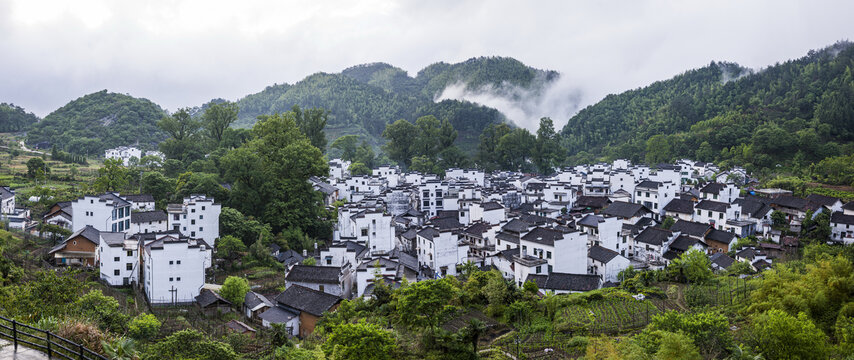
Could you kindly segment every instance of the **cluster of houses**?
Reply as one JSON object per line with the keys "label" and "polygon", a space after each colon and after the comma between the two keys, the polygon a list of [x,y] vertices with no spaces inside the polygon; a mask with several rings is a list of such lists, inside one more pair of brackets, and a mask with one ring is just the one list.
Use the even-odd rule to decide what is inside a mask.
{"label": "cluster of houses", "polygon": [[30,213],[28,209],[16,206],[16,194],[14,190],[4,186],[0,186],[0,222],[4,223],[7,228],[22,230],[26,229],[30,223]]}
{"label": "cluster of houses", "polygon": [[165,159],[164,154],[158,151],[145,151],[133,146],[122,146],[106,150],[105,151],[105,159],[117,159],[122,160],[124,166],[129,166],[131,162],[131,159],[136,158],[138,162],[144,156],[155,156],[162,160],[161,161]]}
{"label": "cluster of houses", "polygon": [[[854,244],[854,203],[819,195],[798,198],[781,189],[749,190],[750,176],[740,168],[722,172],[712,164],[683,160],[673,164],[637,165],[625,160],[566,168],[546,177],[501,171],[489,174],[479,170],[449,169],[443,176],[402,171],[392,166],[377,167],[370,176],[349,176],[347,161],[331,160],[329,178],[310,178],[313,188],[323,194],[327,206],[337,205],[337,220],[330,245],[296,253],[271,244],[270,254],[285,266],[285,290],[278,294],[247,293],[242,310],[248,318],[266,327],[281,323],[292,336],[308,336],[324,312],[333,311],[344,298],[371,297],[379,281],[393,289],[406,282],[452,276],[473,265],[485,270],[494,269],[519,286],[532,281],[540,290],[561,293],[588,291],[620,283],[619,273],[631,266],[637,269],[661,269],[692,248],[708,254],[714,269],[725,270],[740,260],[761,271],[798,244],[798,240],[772,228],[772,211],[784,213],[791,229],[797,231],[808,214],[830,214],[832,242]],[[73,233],[49,252],[56,264],[98,267],[102,280],[114,286],[139,286],[151,304],[195,304],[206,310],[228,311],[233,305],[204,283],[206,270],[212,266],[212,252],[219,236],[219,205],[210,197],[194,195],[156,211],[152,196],[107,193],[54,204],[43,216],[44,222],[68,229]],[[14,211],[14,192],[0,187],[3,212]],[[758,245],[733,251],[738,239],[752,235],[762,239]],[[237,331],[255,332],[250,326],[240,322],[229,325]],[[315,265],[303,265],[311,256]]]}

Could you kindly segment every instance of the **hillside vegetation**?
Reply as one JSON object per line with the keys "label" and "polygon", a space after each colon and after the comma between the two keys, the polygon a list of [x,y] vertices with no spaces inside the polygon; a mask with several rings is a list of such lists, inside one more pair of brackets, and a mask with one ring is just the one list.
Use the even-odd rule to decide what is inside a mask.
{"label": "hillside vegetation", "polygon": [[157,127],[156,122],[166,114],[161,107],[147,99],[135,98],[128,95],[113,93],[103,90],[79,98],[54,111],[32,127],[27,136],[27,143],[49,142],[56,145],[59,149],[79,154],[92,154],[101,153],[106,149],[118,146],[129,145],[139,142],[142,147],[155,148],[155,144],[165,139],[165,134]]}
{"label": "hillside vegetation", "polygon": [[39,121],[38,117],[32,113],[28,113],[22,108],[13,104],[0,103],[0,132],[14,132],[27,130],[31,125]]}
{"label": "hillside vegetation", "polygon": [[620,157],[653,163],[670,161],[680,157],[686,157],[732,165],[743,165],[752,170],[772,169],[781,166],[791,168],[793,172],[807,174],[813,170],[811,164],[821,165],[821,160],[834,161],[834,157],[851,153],[854,136],[854,48],[850,42],[841,42],[818,51],[811,51],[807,56],[771,66],[755,73],[735,64],[714,62],[709,65],[645,87],[606,97],[601,101],[580,111],[562,130],[563,143],[574,161],[588,161],[597,157],[610,158]]}

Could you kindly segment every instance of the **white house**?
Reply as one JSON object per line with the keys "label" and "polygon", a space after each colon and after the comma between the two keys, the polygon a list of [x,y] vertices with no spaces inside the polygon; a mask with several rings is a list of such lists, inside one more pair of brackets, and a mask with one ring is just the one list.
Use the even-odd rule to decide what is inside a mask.
{"label": "white house", "polygon": [[854,215],[846,214],[842,212],[834,212],[831,216],[830,224],[831,228],[831,240],[848,245],[854,243]]}
{"label": "white house", "polygon": [[731,183],[721,183],[713,182],[705,185],[704,187],[700,189],[700,199],[705,200],[709,200],[727,203],[731,203],[739,197],[740,193],[738,187]]}
{"label": "white house", "polygon": [[88,225],[100,231],[125,232],[130,231],[131,226],[130,221],[132,204],[114,193],[106,193],[99,196],[94,196],[88,195],[72,201],[71,206],[72,215],[73,219],[72,224],[72,231],[76,232]]}
{"label": "white house", "polygon": [[221,210],[221,204],[215,202],[213,198],[202,195],[192,195],[189,197],[184,198],[182,203],[178,204],[170,204],[167,206],[168,220],[168,228],[172,230],[176,230],[191,238],[200,239],[214,247],[219,236],[219,217]]}
{"label": "white house", "polygon": [[141,241],[142,276],[141,280],[146,296],[151,304],[174,304],[192,303],[199,294],[201,289],[205,282],[205,276],[206,262],[209,262],[211,249],[204,241],[192,239],[174,233],[170,234],[148,234],[138,237]]}
{"label": "white house", "polygon": [[436,216],[437,212],[445,209],[444,198],[448,191],[448,187],[446,183],[439,182],[438,180],[430,180],[419,186],[418,197],[419,195],[419,210],[428,213],[430,217]]}
{"label": "white house", "polygon": [[124,232],[100,232],[100,241],[98,246],[100,278],[111,286],[126,286],[139,282],[139,245],[137,239],[133,238],[127,238]]}
{"label": "white house", "polygon": [[603,282],[619,283],[622,279],[618,279],[618,274],[630,266],[629,259],[612,250],[599,246],[593,246],[588,251],[588,273],[600,276]]}
{"label": "white house", "polygon": [[710,224],[720,230],[724,230],[727,219],[739,219],[741,215],[741,206],[736,203],[732,204],[710,200],[704,200],[695,205],[695,213],[694,220],[698,222]]}
{"label": "white house", "polygon": [[565,229],[561,230],[542,227],[536,227],[520,238],[520,247],[519,254],[514,257],[515,278],[516,282],[520,287],[529,274],[548,274],[552,272],[583,274],[587,273],[586,262],[587,238],[582,232]]}
{"label": "white house", "polygon": [[473,203],[469,206],[470,222],[482,221],[492,225],[498,224],[506,220],[505,208],[497,202],[489,201],[491,202]]}
{"label": "white house", "polygon": [[356,242],[363,244],[373,253],[386,253],[392,250],[395,242],[393,220],[392,216],[380,210],[363,210],[351,216],[350,224],[353,226],[353,232]]}
{"label": "white house", "polygon": [[644,205],[654,213],[656,219],[665,213],[664,208],[676,195],[679,186],[671,182],[661,182],[649,180],[644,180],[636,185],[634,194],[636,203]]}
{"label": "white house", "polygon": [[8,187],[0,187],[0,214],[10,214],[14,212],[16,203],[15,196],[15,192]]}
{"label": "white house", "polygon": [[467,260],[469,246],[460,244],[456,229],[442,229],[440,230],[433,226],[427,226],[417,233],[417,254],[419,265],[431,269],[435,276],[440,277],[451,275],[456,275],[456,265],[463,263]]}
{"label": "white house", "polygon": [[292,267],[285,277],[285,284],[286,288],[297,285],[340,297],[349,299],[351,294],[353,282],[353,267],[349,264],[340,267],[336,266],[313,266],[298,264]]}
{"label": "white house", "polygon": [[155,210],[155,201],[152,195],[148,194],[130,194],[128,195],[120,195],[122,198],[131,203],[131,207],[132,211],[151,211]]}
{"label": "white house", "polygon": [[445,179],[465,179],[472,182],[481,187],[485,186],[485,172],[478,170],[468,170],[452,168],[447,170],[445,175]]}
{"label": "white house", "polygon": [[131,158],[135,158],[138,160],[142,158],[142,151],[135,147],[122,146],[116,148],[105,150],[105,159],[119,159],[123,161],[124,166],[129,166]]}
{"label": "white house", "polygon": [[164,232],[168,230],[168,214],[160,209],[155,211],[133,212],[131,215],[131,228],[129,232],[133,234],[140,233],[145,233]]}

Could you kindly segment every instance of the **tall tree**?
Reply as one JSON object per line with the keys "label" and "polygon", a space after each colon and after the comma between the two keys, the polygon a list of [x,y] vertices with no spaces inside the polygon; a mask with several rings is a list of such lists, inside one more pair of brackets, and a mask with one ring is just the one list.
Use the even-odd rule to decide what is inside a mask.
{"label": "tall tree", "polygon": [[531,156],[536,145],[536,138],[526,129],[518,128],[513,130],[500,138],[496,151],[501,158],[501,168],[509,170],[526,172],[532,170]]}
{"label": "tall tree", "polygon": [[97,192],[119,191],[123,190],[128,186],[130,178],[129,170],[123,166],[123,163],[121,159],[106,159],[104,162],[104,166],[98,169],[98,176],[93,185]]}
{"label": "tall tree", "polygon": [[414,153],[412,145],[414,137],[419,135],[417,126],[405,120],[401,119],[391,124],[387,125],[381,136],[389,141],[384,145],[384,149],[390,158],[406,168],[410,166],[412,157]]}
{"label": "tall tree", "polygon": [[218,147],[222,141],[225,132],[233,122],[237,121],[238,111],[238,107],[235,103],[229,102],[212,103],[205,111],[202,117],[202,123],[207,135],[214,143],[214,147]]}
{"label": "tall tree", "polygon": [[503,124],[492,124],[486,127],[480,135],[480,142],[478,145],[477,162],[485,171],[490,172],[499,168],[502,162],[502,161],[498,152],[498,145],[501,138],[505,135],[509,134],[511,130],[507,124],[501,123]]}
{"label": "tall tree", "polygon": [[203,155],[198,137],[199,131],[202,127],[202,123],[192,117],[187,109],[179,109],[177,112],[169,116],[165,116],[158,121],[157,125],[171,137],[160,143],[159,148],[168,159],[174,159],[188,162],[202,157]]}
{"label": "tall tree", "polygon": [[327,142],[324,130],[328,119],[328,112],[320,108],[313,108],[302,111],[298,105],[294,105],[291,111],[295,114],[295,118],[297,125],[302,133],[308,138],[311,144],[321,150],[321,152],[325,152]]}
{"label": "tall tree", "polygon": [[537,137],[533,160],[540,174],[548,175],[552,173],[555,167],[559,165],[563,161],[564,151],[560,144],[560,140],[554,128],[553,122],[549,117],[545,117],[540,120],[539,127],[537,131]]}
{"label": "tall tree", "polygon": [[345,135],[336,139],[330,146],[335,149],[342,150],[341,159],[348,161],[353,161],[355,157],[358,145],[357,146],[359,137],[358,135]]}

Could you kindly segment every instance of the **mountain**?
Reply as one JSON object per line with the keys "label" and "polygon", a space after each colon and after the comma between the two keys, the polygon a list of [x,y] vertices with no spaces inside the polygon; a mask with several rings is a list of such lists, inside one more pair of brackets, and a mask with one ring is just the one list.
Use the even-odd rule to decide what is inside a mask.
{"label": "mountain", "polygon": [[257,116],[287,111],[295,105],[302,107],[320,107],[330,111],[326,132],[330,142],[341,135],[352,134],[361,135],[374,145],[383,143],[381,136],[386,124],[402,119],[414,122],[420,116],[433,115],[441,119],[447,118],[459,133],[457,143],[463,150],[473,154],[479,140],[480,132],[489,124],[507,122],[506,118],[495,109],[464,101],[454,100],[436,101],[444,89],[452,85],[461,85],[474,90],[486,87],[498,91],[506,87],[541,88],[557,78],[557,72],[534,69],[512,58],[496,57],[479,57],[455,64],[435,63],[418,72],[417,77],[410,77],[404,70],[385,63],[376,63],[353,66],[335,74],[316,73],[294,84],[271,85],[258,93],[249,95],[237,101],[240,111],[237,127],[248,127],[255,123]]}
{"label": "mountain", "polygon": [[27,143],[50,142],[62,150],[82,154],[92,154],[101,153],[108,148],[139,143],[140,147],[155,149],[157,143],[166,138],[155,123],[166,114],[162,108],[149,100],[102,90],[76,99],[49,114],[41,121],[33,125],[27,135]]}
{"label": "mountain", "polygon": [[0,132],[10,132],[25,131],[33,124],[39,121],[38,117],[32,113],[28,113],[22,108],[13,104],[0,103]]}
{"label": "mountain", "polygon": [[850,42],[840,42],[822,50],[812,51],[802,58],[779,63],[756,72],[731,63],[713,62],[705,67],[685,72],[671,79],[654,83],[646,87],[608,96],[569,119],[560,133],[573,162],[620,157],[655,163],[686,157],[762,170],[780,166],[806,167],[828,157],[851,153],[854,138],[854,48]]}

